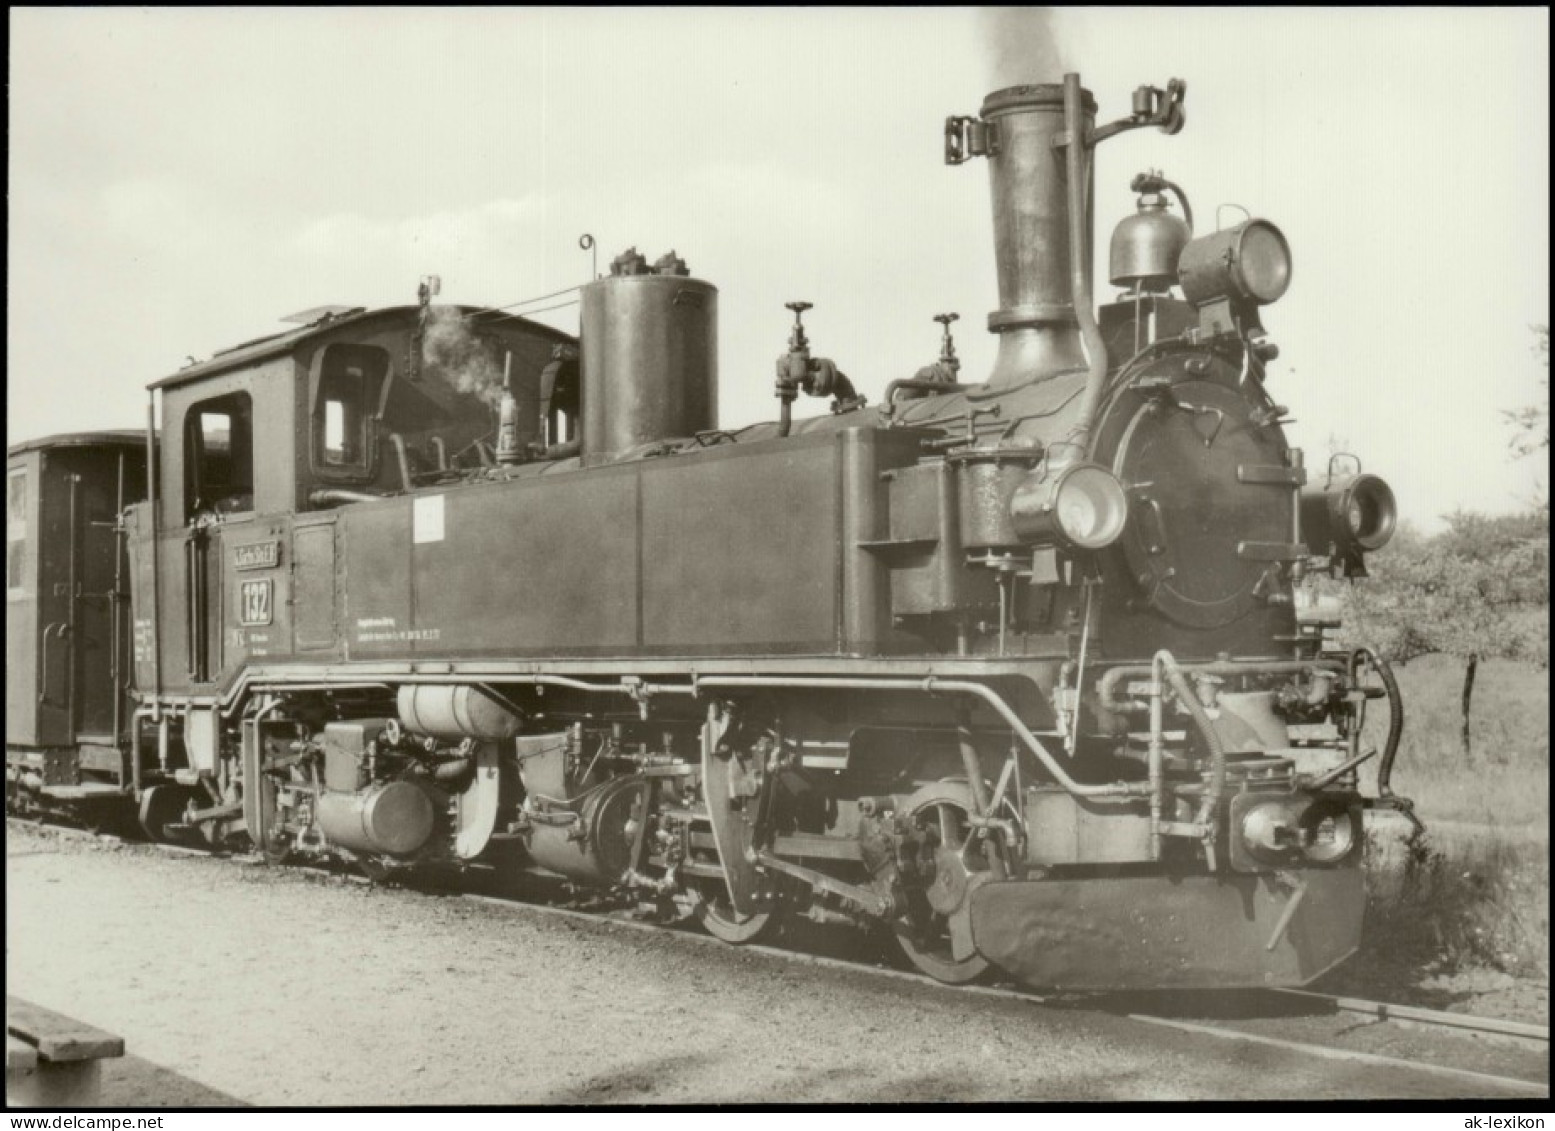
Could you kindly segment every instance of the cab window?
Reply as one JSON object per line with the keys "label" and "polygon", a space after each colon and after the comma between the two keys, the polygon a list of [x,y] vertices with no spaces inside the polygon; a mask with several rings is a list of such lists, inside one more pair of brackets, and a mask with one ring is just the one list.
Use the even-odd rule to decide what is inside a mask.
{"label": "cab window", "polygon": [[194,405],[187,413],[185,426],[186,519],[192,521],[200,512],[213,511],[223,513],[250,511],[253,507],[252,400],[248,393],[236,393]]}
{"label": "cab window", "polygon": [[26,536],[27,526],[27,474],[25,468],[8,471],[7,544],[7,594],[25,593]]}
{"label": "cab window", "polygon": [[326,478],[369,478],[374,470],[374,419],[383,376],[387,366],[387,355],[383,350],[371,347],[336,345],[328,348],[323,355],[312,420],[314,468]]}

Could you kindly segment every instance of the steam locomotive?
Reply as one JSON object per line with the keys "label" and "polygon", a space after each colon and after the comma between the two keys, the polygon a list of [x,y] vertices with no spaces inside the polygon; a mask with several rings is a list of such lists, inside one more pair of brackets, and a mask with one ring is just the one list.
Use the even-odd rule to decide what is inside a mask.
{"label": "steam locomotive", "polygon": [[[964,382],[947,314],[939,357],[868,403],[834,361],[813,353],[799,302],[774,376],[779,420],[730,429],[717,420],[716,289],[676,258],[624,254],[582,289],[578,338],[494,309],[441,305],[428,278],[415,306],[310,310],[292,331],[239,345],[153,384],[145,434],[86,433],[12,447],[8,465],[7,802],[12,809],[66,808],[87,815],[129,806],[148,836],[252,847],[276,861],[332,856],[380,876],[407,868],[487,861],[546,872],[669,921],[691,917],[730,944],[758,939],[786,914],[889,930],[917,968],[953,984],[996,970],[1029,984],[1070,989],[1303,985],[1356,951],[1363,909],[1362,820],[1366,808],[1410,809],[1388,786],[1403,712],[1388,666],[1369,650],[1336,651],[1297,616],[1293,598],[1310,570],[1358,576],[1395,528],[1395,499],[1382,479],[1339,464],[1309,472],[1264,381],[1276,349],[1259,316],[1288,289],[1293,262],[1284,235],[1266,219],[1196,234],[1187,194],[1157,171],[1136,176],[1137,210],[1112,234],[1109,261],[1116,301],[1093,304],[1093,152],[1120,132],[1182,129],[1184,84],[1136,89],[1128,115],[1099,126],[1093,96],[1070,74],[1061,83],[1004,88],[944,127],[946,163],[988,160],[999,287],[997,363],[983,382]],[[1390,710],[1374,798],[1361,796],[1362,724],[1372,702]],[[800,395],[828,400],[830,412],[795,420]]]}

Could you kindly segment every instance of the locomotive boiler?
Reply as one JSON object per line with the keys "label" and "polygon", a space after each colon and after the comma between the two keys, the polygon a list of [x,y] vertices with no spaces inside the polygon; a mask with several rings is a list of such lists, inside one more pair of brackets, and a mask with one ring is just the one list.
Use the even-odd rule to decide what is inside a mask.
{"label": "locomotive boiler", "polygon": [[[913,965],[948,983],[996,970],[1033,985],[1074,989],[1305,984],[1356,950],[1362,915],[1362,813],[1410,806],[1389,788],[1403,708],[1385,662],[1366,648],[1335,652],[1297,619],[1293,596],[1310,570],[1356,575],[1393,532],[1395,501],[1377,476],[1307,468],[1266,381],[1276,350],[1260,315],[1291,283],[1291,248],[1268,220],[1196,232],[1187,194],[1158,171],[1136,176],[1137,211],[1114,232],[1108,255],[1112,302],[1093,298],[1093,159],[1099,144],[1135,128],[1182,129],[1184,84],[1138,88],[1124,117],[1099,124],[1092,94],[1071,74],[1059,84],[1006,87],[944,126],[946,163],[988,163],[998,277],[997,360],[985,380],[965,380],[946,313],[938,359],[886,385],[877,405],[809,341],[799,301],[774,376],[778,420],[734,428],[718,421],[717,290],[672,252],[652,262],[632,249],[583,287],[577,338],[496,310],[438,305],[430,279],[415,307],[307,311],[298,330],[242,345],[154,384],[161,415],[148,491],[120,520],[123,611],[111,688],[130,687],[110,733],[8,731],[8,796],[38,805],[84,783],[133,800],[148,834],[250,844],[279,861],[328,854],[374,873],[479,860],[548,873],[668,921],[693,916],[721,940],[749,942],[789,914],[890,930]],[[1391,712],[1380,754],[1361,735],[1371,703]],[[1358,769],[1375,757],[1379,796],[1362,797]],[[801,396],[829,401],[829,412],[796,419]],[[45,641],[57,660],[79,637],[59,631]]]}

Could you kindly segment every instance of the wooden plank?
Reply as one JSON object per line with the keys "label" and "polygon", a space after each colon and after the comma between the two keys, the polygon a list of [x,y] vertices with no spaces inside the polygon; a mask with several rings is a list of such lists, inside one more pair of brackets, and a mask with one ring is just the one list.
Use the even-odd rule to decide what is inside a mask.
{"label": "wooden plank", "polygon": [[34,1047],[44,1060],[59,1062],[89,1060],[107,1057],[118,1057],[124,1055],[124,1043],[122,1038],[8,995],[6,1005],[8,1037],[13,1036]]}
{"label": "wooden plank", "polygon": [[37,1050],[32,1046],[12,1036],[8,1032],[6,1042],[6,1068],[7,1072],[31,1070],[36,1067],[38,1057]]}

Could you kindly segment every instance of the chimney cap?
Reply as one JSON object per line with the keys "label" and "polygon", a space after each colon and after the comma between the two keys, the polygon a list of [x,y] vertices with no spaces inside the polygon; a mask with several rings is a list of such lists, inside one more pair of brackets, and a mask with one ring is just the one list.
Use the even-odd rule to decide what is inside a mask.
{"label": "chimney cap", "polygon": [[[1062,107],[1064,99],[1064,88],[1061,83],[1011,86],[989,93],[985,98],[979,114],[984,118],[999,114],[1012,113],[1024,110]],[[1097,105],[1090,91],[1082,88],[1082,107],[1087,113],[1096,114]]]}

